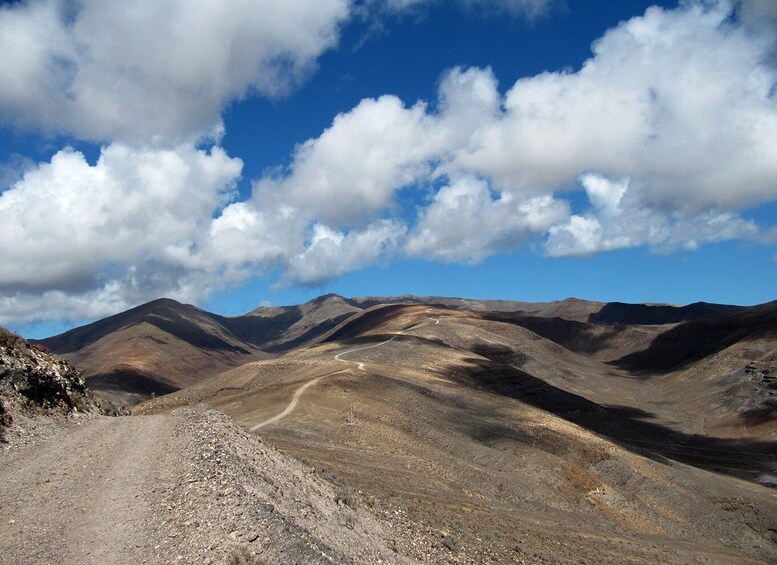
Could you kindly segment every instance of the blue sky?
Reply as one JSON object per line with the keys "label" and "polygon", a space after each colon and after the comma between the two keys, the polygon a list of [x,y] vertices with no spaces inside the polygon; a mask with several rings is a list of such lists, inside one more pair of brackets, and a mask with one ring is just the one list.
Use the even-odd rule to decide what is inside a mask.
{"label": "blue sky", "polygon": [[89,1],[39,0],[0,4],[0,157],[0,324],[31,337],[42,337],[165,295],[224,314],[239,314],[262,304],[296,304],[329,291],[349,296],[418,294],[547,301],[573,296],[600,301],[755,304],[777,299],[777,5],[769,0],[686,2],[515,0],[348,0],[235,2],[160,0],[129,4],[112,0]]}

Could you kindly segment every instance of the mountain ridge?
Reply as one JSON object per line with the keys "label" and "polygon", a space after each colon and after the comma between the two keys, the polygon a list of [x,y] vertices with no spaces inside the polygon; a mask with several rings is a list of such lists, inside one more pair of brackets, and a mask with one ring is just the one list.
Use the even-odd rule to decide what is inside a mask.
{"label": "mountain ridge", "polygon": [[[592,349],[607,347],[603,335],[610,334],[609,343],[621,347],[624,340],[633,343],[619,357],[635,354],[649,346],[659,333],[656,327],[682,323],[721,319],[769,306],[747,307],[699,303],[687,305],[605,303],[572,298],[550,302],[534,303],[504,300],[481,300],[433,296],[358,297],[350,299],[330,292],[297,306],[261,306],[239,316],[224,316],[166,298],[161,298],[84,326],[38,341],[50,350],[67,358],[80,368],[97,393],[121,406],[132,405],[154,395],[165,394],[243,363],[284,354],[297,348],[315,344],[351,318],[380,305],[395,304],[442,306],[455,310],[486,313],[497,318],[523,318],[525,327],[551,337],[565,331],[571,335],[557,342],[570,347],[574,341],[587,341]],[[644,327],[629,332],[625,327]]]}

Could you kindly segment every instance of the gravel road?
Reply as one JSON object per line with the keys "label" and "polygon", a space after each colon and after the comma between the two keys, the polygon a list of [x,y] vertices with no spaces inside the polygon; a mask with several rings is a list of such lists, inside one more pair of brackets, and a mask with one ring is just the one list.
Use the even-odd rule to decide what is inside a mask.
{"label": "gravel road", "polygon": [[444,563],[461,557],[450,554],[433,531],[407,519],[402,510],[379,504],[341,483],[319,475],[319,471],[285,455],[239,426],[226,416],[203,405],[176,410],[168,415],[120,417],[86,416],[49,436],[0,455],[0,564],[136,564],[307,563]]}
{"label": "gravel road", "polygon": [[171,428],[168,416],[104,418],[86,421],[70,431],[30,448],[8,453],[0,459],[0,506],[2,513],[0,524],[0,563],[101,563],[141,563],[149,556],[154,537],[148,523],[150,501],[160,474],[164,472],[170,452],[168,448]]}

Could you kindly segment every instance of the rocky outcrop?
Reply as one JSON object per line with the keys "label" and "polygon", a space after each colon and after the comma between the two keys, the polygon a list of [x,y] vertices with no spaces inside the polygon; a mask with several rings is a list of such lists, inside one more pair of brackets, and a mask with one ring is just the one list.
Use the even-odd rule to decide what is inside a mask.
{"label": "rocky outcrop", "polygon": [[0,328],[0,441],[8,442],[7,432],[18,418],[28,418],[40,415],[67,415],[76,412],[96,412],[101,410],[78,371],[65,361],[50,354],[42,346],[29,343],[20,337]]}

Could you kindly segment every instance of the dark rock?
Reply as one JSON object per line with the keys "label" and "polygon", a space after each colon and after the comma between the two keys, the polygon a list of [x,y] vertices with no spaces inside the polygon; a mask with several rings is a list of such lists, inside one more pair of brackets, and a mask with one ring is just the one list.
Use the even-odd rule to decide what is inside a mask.
{"label": "dark rock", "polygon": [[13,423],[15,413],[38,414],[42,411],[68,414],[75,411],[86,412],[101,412],[100,407],[86,386],[79,372],[65,361],[49,354],[44,348],[31,345],[24,339],[0,328],[0,437],[4,437],[4,433]]}

